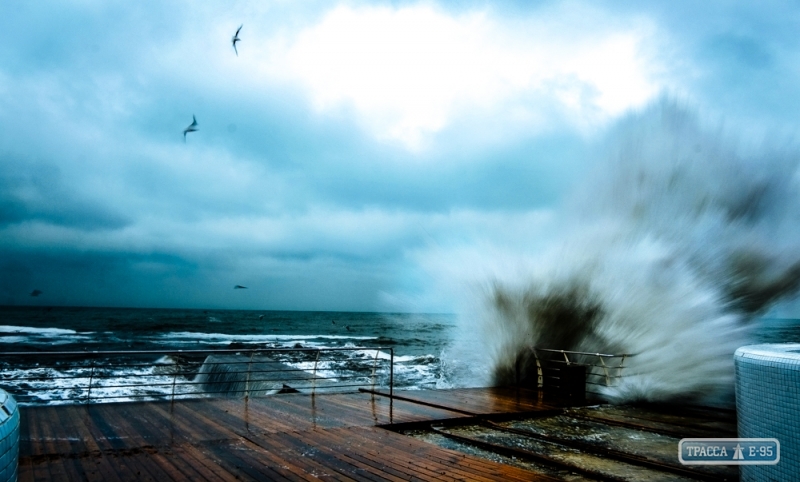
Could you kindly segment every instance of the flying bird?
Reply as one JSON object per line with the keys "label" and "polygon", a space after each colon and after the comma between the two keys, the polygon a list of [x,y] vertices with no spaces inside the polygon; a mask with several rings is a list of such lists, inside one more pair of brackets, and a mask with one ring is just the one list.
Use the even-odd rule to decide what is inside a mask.
{"label": "flying bird", "polygon": [[243,26],[243,23],[237,30],[233,38],[232,39],[232,44],[236,54],[238,57],[238,52],[236,44],[238,42],[241,40],[238,36],[240,31]]}
{"label": "flying bird", "polygon": [[234,288],[235,289],[249,289],[245,286],[239,285],[235,285]]}
{"label": "flying bird", "polygon": [[35,297],[36,297],[43,293],[41,290],[35,289],[30,293],[30,296]]}
{"label": "flying bird", "polygon": [[185,143],[186,141],[186,134],[190,132],[194,132],[198,130],[197,125],[198,127],[198,124],[194,115],[193,116],[193,122],[183,131],[184,139]]}

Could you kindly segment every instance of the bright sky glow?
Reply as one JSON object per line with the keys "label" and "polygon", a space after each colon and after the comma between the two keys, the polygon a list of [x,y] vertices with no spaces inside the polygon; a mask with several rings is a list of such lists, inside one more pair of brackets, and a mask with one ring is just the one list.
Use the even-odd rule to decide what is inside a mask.
{"label": "bright sky glow", "polygon": [[[662,87],[650,77],[655,67],[647,63],[641,51],[647,25],[616,31],[579,30],[577,25],[562,25],[573,18],[557,18],[567,12],[554,11],[553,17],[510,24],[494,19],[486,12],[470,13],[455,17],[426,5],[396,9],[340,7],[332,11],[317,24],[300,32],[286,53],[287,72],[308,87],[316,109],[322,112],[343,107],[354,109],[362,119],[363,125],[378,138],[396,140],[413,150],[423,145],[426,136],[440,131],[459,113],[472,107],[483,108],[526,94],[539,98],[555,98],[567,116],[579,119],[580,124],[602,121],[633,107],[641,106],[658,94]],[[528,105],[528,109],[538,110],[536,105]]]}

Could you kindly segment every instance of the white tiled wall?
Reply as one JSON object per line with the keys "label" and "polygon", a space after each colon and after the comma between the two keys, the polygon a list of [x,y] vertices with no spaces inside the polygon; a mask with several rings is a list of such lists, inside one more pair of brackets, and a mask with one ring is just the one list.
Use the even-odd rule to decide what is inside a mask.
{"label": "white tiled wall", "polygon": [[740,465],[741,481],[800,481],[800,344],[772,344],[747,346],[738,349],[734,356],[736,375],[736,399],[738,422],[738,436],[744,438],[776,438],[780,443],[780,462],[776,465]]}

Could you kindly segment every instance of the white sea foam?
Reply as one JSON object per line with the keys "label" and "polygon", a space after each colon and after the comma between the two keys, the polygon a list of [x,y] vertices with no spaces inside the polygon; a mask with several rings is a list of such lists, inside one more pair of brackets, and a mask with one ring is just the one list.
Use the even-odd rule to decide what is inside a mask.
{"label": "white sea foam", "polygon": [[79,333],[73,330],[56,328],[40,328],[21,326],[0,325],[0,343],[21,343],[55,345],[62,345],[71,343],[91,340],[92,332],[83,332]]}
{"label": "white sea foam", "polygon": [[470,287],[465,296],[478,302],[466,305],[471,315],[462,317],[465,333],[474,329],[474,322],[483,327],[482,350],[488,376],[498,382],[510,381],[515,367],[531,346],[582,351],[636,354],[627,361],[622,383],[605,390],[608,397],[617,401],[684,399],[713,403],[732,400],[734,350],[750,341],[752,319],[779,302],[795,298],[800,282],[800,193],[797,151],[739,145],[723,132],[703,127],[693,113],[666,100],[643,113],[630,116],[610,135],[605,157],[549,226],[525,246],[486,245],[438,253],[434,270],[443,266],[451,283],[466,280]]}
{"label": "white sea foam", "polygon": [[[20,369],[5,369],[3,375],[4,383],[13,390],[18,384],[26,387],[16,389],[26,394],[24,405],[57,404],[66,404],[79,403],[90,398],[94,402],[117,402],[167,399],[173,395],[182,396],[195,394],[197,386],[184,376],[174,376],[169,367],[175,364],[171,357],[163,357],[152,365],[140,366],[107,366],[99,365],[94,368],[83,366],[67,368],[55,368],[51,367]],[[87,390],[91,380],[91,391]]]}
{"label": "white sea foam", "polygon": [[41,328],[21,326],[0,325],[0,333],[29,334],[33,334],[43,336],[50,336],[73,335],[77,334],[76,330],[53,328]]}
{"label": "white sea foam", "polygon": [[165,342],[183,341],[186,340],[210,343],[251,342],[255,343],[262,342],[273,342],[315,340],[319,339],[326,340],[366,340],[377,339],[377,337],[325,335],[239,335],[216,333],[184,332],[172,332],[158,336]]}

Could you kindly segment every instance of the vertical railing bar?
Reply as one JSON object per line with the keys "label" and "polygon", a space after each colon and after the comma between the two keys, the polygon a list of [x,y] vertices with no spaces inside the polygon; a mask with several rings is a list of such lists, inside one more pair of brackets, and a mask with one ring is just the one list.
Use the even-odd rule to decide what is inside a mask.
{"label": "vertical railing bar", "polygon": [[610,386],[610,381],[608,369],[603,359],[603,357],[598,357],[600,360],[603,370],[605,374],[606,382],[606,386]]}
{"label": "vertical railing bar", "polygon": [[176,381],[179,367],[178,366],[176,362],[173,372],[172,390],[171,397],[171,403],[174,407],[175,392],[176,388]]}
{"label": "vertical railing bar", "polygon": [[317,371],[317,367],[321,351],[321,350],[318,349],[316,355],[313,371],[312,376],[312,397],[315,396],[316,383],[317,377],[316,373]]}
{"label": "vertical railing bar", "polygon": [[90,377],[87,392],[87,397],[86,402],[88,405],[91,401],[91,390],[92,384],[95,365],[95,361],[93,357],[91,361],[91,366]]}
{"label": "vertical railing bar", "polygon": [[375,388],[376,374],[378,358],[380,351],[379,349],[376,349],[376,351],[372,368],[371,381],[371,388],[374,392]]}
{"label": "vertical railing bar", "polygon": [[393,399],[393,395],[394,381],[393,377],[394,373],[394,349],[390,347],[390,364],[389,368],[390,372],[389,386],[390,390],[390,404]]}
{"label": "vertical railing bar", "polygon": [[255,350],[251,350],[250,356],[249,358],[247,371],[246,376],[245,398],[245,402],[249,402],[250,390],[250,382],[251,376],[252,362]]}

